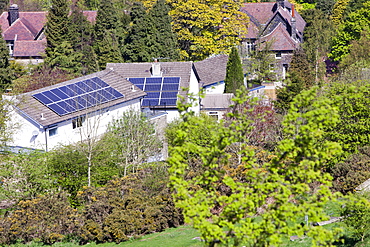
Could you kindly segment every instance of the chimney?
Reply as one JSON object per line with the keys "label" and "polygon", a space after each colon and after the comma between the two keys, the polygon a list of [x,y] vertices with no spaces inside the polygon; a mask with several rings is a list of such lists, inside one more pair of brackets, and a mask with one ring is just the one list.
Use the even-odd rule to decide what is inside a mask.
{"label": "chimney", "polygon": [[286,0],[277,0],[277,5],[283,8],[285,8],[284,1]]}
{"label": "chimney", "polygon": [[9,9],[8,18],[10,26],[11,25],[19,18],[19,12],[18,5],[16,4],[12,4]]}
{"label": "chimney", "polygon": [[160,64],[156,59],[153,64],[152,62],[152,76],[155,77],[160,77],[162,76]]}
{"label": "chimney", "polygon": [[296,25],[295,12],[294,5],[292,5],[292,12],[291,27],[291,37],[295,40],[297,39],[296,32]]}

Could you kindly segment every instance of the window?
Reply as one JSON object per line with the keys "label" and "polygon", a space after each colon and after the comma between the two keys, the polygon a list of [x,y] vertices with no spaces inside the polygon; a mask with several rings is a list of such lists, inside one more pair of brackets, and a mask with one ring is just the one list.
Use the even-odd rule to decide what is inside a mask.
{"label": "window", "polygon": [[217,121],[218,119],[218,112],[210,112],[207,114],[211,117],[216,119]]}
{"label": "window", "polygon": [[49,137],[54,136],[58,134],[58,129],[59,128],[55,127],[51,129],[49,129]]}
{"label": "window", "polygon": [[276,60],[277,59],[281,59],[282,55],[281,52],[277,52],[275,55]]}
{"label": "window", "polygon": [[85,121],[85,116],[80,116],[82,117],[78,117],[72,120],[72,128],[75,129],[81,127]]}

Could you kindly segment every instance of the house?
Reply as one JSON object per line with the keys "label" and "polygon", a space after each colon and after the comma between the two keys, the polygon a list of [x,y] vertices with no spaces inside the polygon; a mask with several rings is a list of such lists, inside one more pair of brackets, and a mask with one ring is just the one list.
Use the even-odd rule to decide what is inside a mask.
{"label": "house", "polygon": [[268,48],[273,54],[276,62],[271,66],[280,79],[285,79],[287,69],[288,69],[294,50],[298,49],[303,41],[303,33],[306,23],[299,13],[294,9],[294,5],[284,0],[278,0],[275,2],[266,2],[246,3],[242,6],[241,11],[247,14],[250,19],[248,26],[248,32],[243,38],[241,48],[246,60],[253,49],[256,49]]}
{"label": "house", "polygon": [[[179,114],[177,106],[178,101],[183,98],[185,103],[192,103],[190,110],[196,113],[200,113],[199,94],[199,78],[196,72],[193,62],[155,62],[153,63],[108,63],[106,68],[112,70],[138,87],[147,93],[147,94],[142,103],[141,107],[150,109],[153,111],[162,111],[167,112],[167,121],[170,122],[179,117]],[[196,99],[191,99],[187,94],[193,94]]]}
{"label": "house", "polygon": [[[43,11],[37,12],[20,12],[18,6],[13,3],[10,7],[8,12],[3,12],[0,16],[0,23],[2,31],[2,35],[9,49],[9,53],[11,57],[24,64],[36,64],[42,62],[45,53],[46,39],[44,32],[46,21],[47,12]],[[83,11],[84,14],[90,22],[95,22],[97,11]]]}
{"label": "house", "polygon": [[12,103],[11,119],[13,124],[17,122],[18,126],[13,135],[13,139],[11,146],[16,147],[49,150],[61,144],[71,144],[89,138],[96,137],[104,133],[107,129],[108,124],[112,119],[120,117],[124,111],[132,109],[141,111],[140,103],[146,93],[113,71],[109,69],[85,76],[16,96],[6,96]]}

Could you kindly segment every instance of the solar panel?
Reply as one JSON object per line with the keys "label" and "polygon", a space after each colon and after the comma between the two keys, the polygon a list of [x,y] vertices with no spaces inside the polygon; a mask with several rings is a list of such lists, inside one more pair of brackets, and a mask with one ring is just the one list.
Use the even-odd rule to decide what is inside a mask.
{"label": "solar panel", "polygon": [[163,106],[175,106],[177,101],[177,99],[161,99],[160,101],[160,105]]}
{"label": "solar panel", "polygon": [[159,101],[159,99],[148,99],[144,98],[142,102],[142,106],[157,106]]}
{"label": "solar panel", "polygon": [[162,98],[175,98],[175,99],[177,98],[177,94],[179,93],[176,92],[162,92],[161,97]]}
{"label": "solar panel", "polygon": [[48,107],[60,116],[85,109],[90,107],[108,102],[125,96],[119,92],[100,79],[100,78],[95,77],[93,78],[77,82],[76,83],[64,86],[47,91],[35,94],[33,97]]}
{"label": "solar panel", "polygon": [[146,98],[155,98],[159,99],[160,93],[161,92],[148,92]]}
{"label": "solar panel", "polygon": [[145,78],[128,78],[128,80],[132,83],[136,85],[139,84],[144,84]]}
{"label": "solar panel", "polygon": [[179,85],[180,84],[163,84],[162,91],[178,91]]}
{"label": "solar panel", "polygon": [[145,91],[144,89],[145,93],[147,91],[160,91],[161,89],[161,84],[146,84],[145,87]]}
{"label": "solar panel", "polygon": [[180,77],[165,77],[163,81],[164,84],[170,83],[174,83],[179,84],[180,80]]}
{"label": "solar panel", "polygon": [[149,84],[161,84],[162,82],[162,78],[146,78],[146,83]]}

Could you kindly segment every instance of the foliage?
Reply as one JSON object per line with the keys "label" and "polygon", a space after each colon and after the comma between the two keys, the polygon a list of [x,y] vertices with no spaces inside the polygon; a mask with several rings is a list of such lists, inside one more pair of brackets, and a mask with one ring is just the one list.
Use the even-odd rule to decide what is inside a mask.
{"label": "foliage", "polygon": [[359,152],[351,155],[345,160],[340,162],[330,169],[330,172],[334,179],[333,182],[333,188],[338,191],[342,192],[344,194],[351,192],[355,192],[355,188],[370,178],[370,147],[362,147],[364,148],[359,148]]}
{"label": "foliage", "polygon": [[[322,12],[323,14],[327,16],[331,16],[331,15],[333,11],[334,6],[336,2],[337,1],[331,0],[318,0],[315,6],[317,10],[323,11]],[[306,20],[305,17],[304,19]]]}
{"label": "foliage", "polygon": [[311,87],[315,82],[311,68],[309,64],[307,56],[303,49],[295,50],[292,60],[290,64],[289,73],[285,86],[277,90],[277,101],[273,103],[277,107],[277,111],[281,113],[285,113],[289,108],[291,103],[296,95],[297,95],[303,90]]}
{"label": "foliage", "polygon": [[304,35],[304,39],[305,41],[302,45],[304,50],[307,55],[307,59],[310,63],[310,66],[314,69],[315,77],[315,81],[317,84],[319,80],[322,79],[326,72],[326,65],[324,62],[326,59],[331,47],[331,41],[334,34],[334,29],[333,24],[322,11],[315,9],[305,11],[303,17],[307,23],[305,28]]}
{"label": "foliage", "polygon": [[107,0],[105,1],[101,1],[99,6],[95,24],[94,27],[95,36],[94,47],[97,57],[98,57],[99,67],[103,69],[106,67],[106,63],[111,62],[123,62],[123,59],[120,46],[122,45],[124,32],[121,20],[118,16],[117,11],[114,11],[113,4],[111,0]]}
{"label": "foliage", "polygon": [[74,233],[80,224],[77,210],[71,208],[65,194],[61,193],[55,194],[49,193],[49,194],[35,198],[36,199],[20,201],[17,205],[15,210],[0,218],[0,244],[9,244],[17,242],[21,242],[26,243],[32,240],[37,240],[46,244],[50,244],[64,239],[68,235]]}
{"label": "foliage", "polygon": [[331,17],[332,20],[335,25],[337,26],[341,24],[344,18],[344,14],[348,5],[348,3],[351,1],[349,0],[337,0],[334,5],[333,7],[333,11]]}
{"label": "foliage", "polygon": [[362,195],[354,195],[351,197],[349,197],[349,201],[346,203],[344,208],[342,212],[342,216],[344,217],[344,222],[352,233],[355,239],[360,240],[363,242],[366,236],[370,235],[370,203],[368,194],[364,194]]}
{"label": "foliage", "polygon": [[[323,204],[331,198],[329,176],[320,172],[321,166],[340,150],[337,144],[322,140],[323,126],[334,124],[339,120],[335,109],[330,106],[328,100],[323,99],[318,102],[312,102],[317,96],[315,90],[309,90],[296,97],[288,114],[283,123],[287,139],[280,142],[278,156],[270,162],[256,165],[253,151],[246,146],[249,121],[243,117],[249,112],[245,110],[229,114],[236,119],[228,126],[210,132],[210,140],[208,146],[202,146],[190,141],[186,128],[178,130],[174,145],[170,152],[171,156],[168,161],[171,166],[169,170],[170,176],[170,184],[175,192],[174,197],[176,206],[182,209],[186,222],[192,223],[195,228],[199,230],[203,238],[209,246],[214,246],[217,240],[226,245],[262,246],[275,245],[281,242],[282,235],[289,234],[307,235],[313,237],[313,243],[332,241],[335,234],[320,227],[312,228],[295,223],[297,218],[307,215],[314,221],[318,221],[324,217],[322,210]],[[243,183],[232,177],[222,168],[230,163],[230,156],[226,151],[231,144],[240,146],[239,153],[239,165],[244,167]],[[204,172],[189,180],[185,179],[188,160],[188,154],[194,152],[198,155]],[[185,120],[193,118],[185,113],[184,119],[185,125],[191,128],[202,127],[203,122],[197,121],[193,124]],[[238,96],[235,100],[236,104],[243,102],[242,96],[243,92],[239,91]],[[309,185],[315,181],[320,185],[312,190]],[[225,194],[216,189],[220,186],[226,187]]]}
{"label": "foliage", "polygon": [[240,11],[242,1],[213,1],[209,0],[203,1],[198,0],[180,1],[169,0],[168,2],[171,8],[170,14],[173,19],[173,29],[176,33],[181,51],[181,58],[194,61],[201,60],[211,55],[216,54],[229,53],[230,49],[240,42],[240,33],[247,33],[247,28],[248,18],[246,14]]}
{"label": "foliage", "polygon": [[[11,78],[10,74],[11,74],[9,59],[9,50],[6,45],[5,41],[2,37],[0,40],[0,91],[2,92],[6,89],[8,88],[11,83]],[[1,34],[1,29],[0,31],[0,36]]]}
{"label": "foliage", "polygon": [[370,112],[370,96],[369,98],[370,89],[369,84],[365,83],[364,85],[354,83],[350,84],[334,83],[329,86],[324,96],[333,100],[333,106],[339,108],[339,122],[335,125],[327,126],[326,131],[325,138],[332,141],[338,142],[342,147],[345,152],[344,157],[349,156],[347,155],[357,151],[359,147],[370,146],[370,120],[369,116]]}
{"label": "foliage", "polygon": [[12,201],[16,202],[20,200],[33,199],[38,195],[53,190],[53,186],[49,172],[44,164],[46,157],[45,153],[35,151],[35,152],[21,154],[12,154],[4,157],[2,161],[0,173],[2,184],[0,188],[0,201],[3,200]]}
{"label": "foliage", "polygon": [[178,210],[175,209],[169,191],[167,187],[168,175],[165,167],[158,165],[139,170],[137,174],[131,174],[125,177],[112,180],[105,188],[100,188],[96,189],[90,188],[80,192],[80,197],[87,204],[83,214],[85,222],[80,235],[84,241],[95,241],[99,242],[108,241],[120,242],[126,240],[130,237],[162,230],[169,227],[175,227],[182,223],[182,217]]}
{"label": "foliage", "polygon": [[100,145],[110,147],[110,155],[122,170],[123,175],[126,176],[129,171],[135,172],[139,167],[151,157],[160,155],[161,143],[158,137],[155,133],[154,125],[142,113],[132,109],[122,114],[118,119],[114,119],[110,124],[107,132],[102,139]]}
{"label": "foliage", "polygon": [[244,75],[242,66],[240,58],[237,50],[234,46],[231,50],[227,64],[226,69],[225,88],[225,92],[228,93],[236,93],[236,90],[241,88],[244,84]]}
{"label": "foliage", "polygon": [[330,58],[334,59],[335,61],[339,61],[343,59],[349,52],[351,45],[352,40],[359,40],[363,31],[366,30],[368,31],[370,27],[370,3],[366,2],[361,9],[350,13],[346,19],[339,27],[336,35],[333,40],[332,50],[330,54]]}

